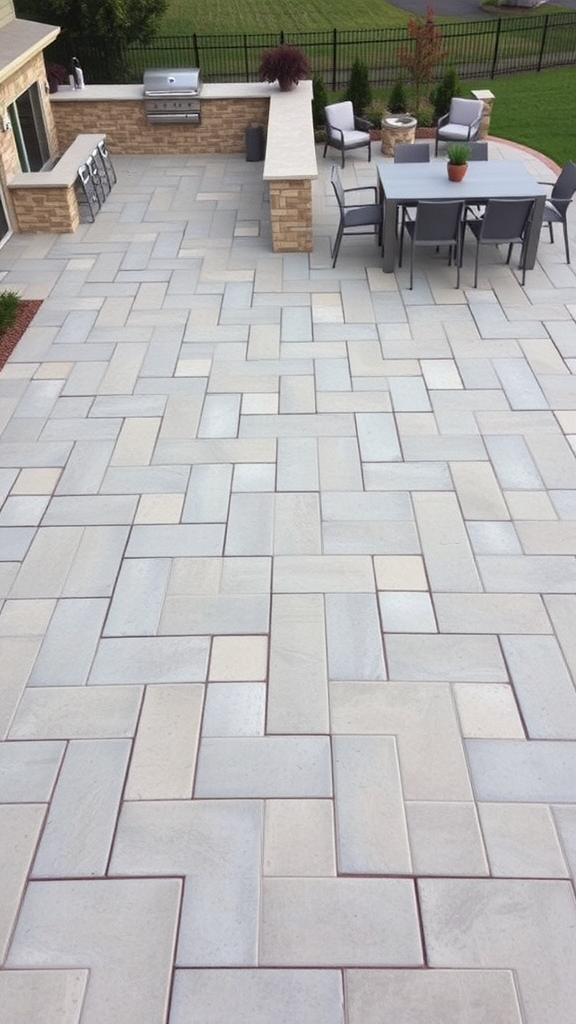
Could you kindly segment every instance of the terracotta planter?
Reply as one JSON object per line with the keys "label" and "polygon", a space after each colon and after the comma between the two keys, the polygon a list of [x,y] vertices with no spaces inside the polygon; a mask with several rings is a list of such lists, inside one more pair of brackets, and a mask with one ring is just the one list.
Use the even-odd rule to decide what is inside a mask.
{"label": "terracotta planter", "polygon": [[448,163],[447,166],[448,176],[451,181],[458,182],[462,181],[468,169],[468,164],[454,164]]}

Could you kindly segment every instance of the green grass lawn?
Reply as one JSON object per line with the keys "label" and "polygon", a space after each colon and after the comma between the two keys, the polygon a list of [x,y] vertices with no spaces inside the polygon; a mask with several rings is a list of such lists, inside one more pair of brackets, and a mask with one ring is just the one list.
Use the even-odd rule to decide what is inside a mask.
{"label": "green grass lawn", "polygon": [[169,7],[161,26],[161,34],[197,33],[207,34],[275,32],[281,30],[288,32],[322,31],[330,28],[351,29],[404,26],[409,16],[405,12],[381,0],[354,0],[354,4],[346,0],[192,0],[170,0]]}
{"label": "green grass lawn", "polygon": [[576,68],[571,67],[563,69],[546,70],[540,72],[501,76],[493,80],[466,82],[466,88],[488,88],[495,94],[495,99],[490,129],[492,134],[525,144],[545,154],[561,165],[568,159],[576,160],[576,151],[574,121],[574,97],[576,93]]}

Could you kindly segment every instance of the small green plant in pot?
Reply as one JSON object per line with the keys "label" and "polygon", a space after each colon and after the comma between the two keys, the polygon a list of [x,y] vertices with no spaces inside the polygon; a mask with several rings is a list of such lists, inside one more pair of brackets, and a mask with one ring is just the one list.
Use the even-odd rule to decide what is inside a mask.
{"label": "small green plant in pot", "polygon": [[307,78],[309,74],[309,66],[307,58],[299,48],[288,44],[283,44],[263,52],[261,59],[258,72],[259,81],[266,81],[272,83],[278,81],[281,91],[289,91],[301,80]]}
{"label": "small green plant in pot", "polygon": [[446,152],[448,163],[448,175],[451,181],[461,181],[465,174],[467,169],[469,156],[471,151],[470,146],[463,142],[452,142],[447,147]]}

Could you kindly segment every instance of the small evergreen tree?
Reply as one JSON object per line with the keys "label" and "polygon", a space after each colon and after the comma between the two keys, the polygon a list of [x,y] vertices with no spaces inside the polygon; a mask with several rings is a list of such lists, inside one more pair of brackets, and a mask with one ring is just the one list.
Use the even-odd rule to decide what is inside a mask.
{"label": "small evergreen tree", "polygon": [[434,120],[435,122],[449,111],[451,101],[453,97],[459,94],[460,86],[456,69],[451,67],[446,70],[440,83],[431,91],[430,100],[434,109]]}
{"label": "small evergreen tree", "polygon": [[320,127],[324,125],[324,109],[328,102],[327,92],[324,78],[320,75],[313,76],[313,92],[312,107],[313,123],[315,127]]}
{"label": "small evergreen tree", "polygon": [[369,80],[369,73],[366,64],[357,57],[352,66],[347,90],[345,95],[345,99],[351,101],[353,105],[354,111],[357,116],[363,116],[364,112],[372,104],[372,92]]}
{"label": "small evergreen tree", "polygon": [[396,80],[389,97],[387,106],[390,113],[395,114],[405,113],[408,108],[408,99],[406,87],[403,79],[401,77]]}

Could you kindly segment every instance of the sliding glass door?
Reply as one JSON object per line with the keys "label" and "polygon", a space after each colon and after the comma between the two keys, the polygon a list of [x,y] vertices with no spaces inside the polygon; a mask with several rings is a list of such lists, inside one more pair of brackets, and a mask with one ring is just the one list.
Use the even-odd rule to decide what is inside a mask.
{"label": "sliding glass door", "polygon": [[49,160],[50,156],[48,143],[38,88],[38,82],[34,84],[9,105],[7,113],[11,123],[22,171],[40,171]]}

